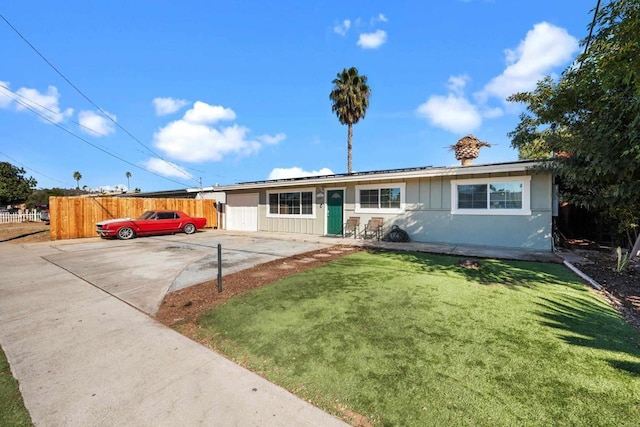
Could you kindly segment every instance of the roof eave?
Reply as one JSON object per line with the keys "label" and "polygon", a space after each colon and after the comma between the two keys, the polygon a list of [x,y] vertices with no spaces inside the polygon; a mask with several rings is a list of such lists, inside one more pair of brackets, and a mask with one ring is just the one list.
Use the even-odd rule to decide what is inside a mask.
{"label": "roof eave", "polygon": [[464,166],[454,166],[427,168],[408,171],[373,173],[368,174],[336,175],[319,176],[295,179],[262,181],[209,187],[187,190],[191,191],[216,191],[223,192],[228,191],[273,188],[290,187],[311,186],[342,183],[361,182],[384,181],[425,177],[450,176],[463,176],[468,175],[513,172],[524,172],[540,162],[536,161],[520,161],[518,162]]}

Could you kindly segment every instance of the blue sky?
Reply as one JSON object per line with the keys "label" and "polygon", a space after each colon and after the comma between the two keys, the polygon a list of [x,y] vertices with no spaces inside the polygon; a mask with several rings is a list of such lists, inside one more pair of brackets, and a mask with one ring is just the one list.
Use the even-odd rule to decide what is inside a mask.
{"label": "blue sky", "polygon": [[[38,182],[38,188],[75,187],[74,170],[82,174],[80,185],[93,189],[127,187],[126,171],[131,173],[130,187],[153,191],[316,174],[346,172],[346,129],[333,114],[328,96],[337,72],[355,65],[367,77],[372,92],[366,118],[354,126],[353,170],[360,171],[458,164],[448,146],[470,133],[494,146],[483,149],[476,163],[493,163],[518,159],[506,134],[516,126],[522,107],[503,101],[511,93],[532,89],[542,76],[557,75],[575,59],[592,17],[589,10],[596,5],[576,0],[523,2],[518,0],[370,1],[193,1],[179,2],[123,1],[98,2],[53,0],[4,2],[0,8],[0,27],[0,160],[25,168]],[[41,53],[45,62],[11,26]]]}

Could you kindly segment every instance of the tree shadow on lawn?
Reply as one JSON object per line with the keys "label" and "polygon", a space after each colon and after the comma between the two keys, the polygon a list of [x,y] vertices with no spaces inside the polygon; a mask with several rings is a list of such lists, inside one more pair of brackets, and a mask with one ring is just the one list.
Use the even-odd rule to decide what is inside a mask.
{"label": "tree shadow on lawn", "polygon": [[[533,288],[541,283],[555,285],[567,285],[567,280],[573,278],[563,266],[556,264],[550,263],[515,261],[505,261],[493,259],[488,259],[411,252],[369,251],[387,259],[400,261],[408,263],[415,267],[418,271],[432,274],[457,275],[462,275],[469,281],[484,285],[502,285],[512,289],[520,287]],[[385,269],[400,271],[407,270],[382,264]],[[535,265],[535,271],[531,269]],[[472,262],[463,262],[467,260]]]}
{"label": "tree shadow on lawn", "polygon": [[619,370],[628,372],[630,374],[636,377],[640,377],[640,363],[636,362],[623,361],[611,359],[609,359],[608,362],[611,366]]}
{"label": "tree shadow on lawn", "polygon": [[606,361],[614,368],[625,371],[635,376],[640,376],[640,334],[623,320],[613,309],[601,304],[590,298],[573,298],[565,297],[564,301],[554,300],[543,297],[542,302],[538,304],[541,309],[538,313],[544,320],[540,324],[565,332],[559,336],[564,342],[573,345],[627,354],[636,358],[637,362],[626,360],[610,359]]}
{"label": "tree shadow on lawn", "polygon": [[[541,285],[556,285],[568,287],[583,293],[583,297],[565,297],[561,299],[541,298],[539,315],[545,319],[541,324],[565,332],[561,337],[565,342],[574,345],[623,353],[640,359],[640,335],[622,319],[615,311],[603,302],[599,303],[588,294],[589,290],[568,270],[562,265],[550,263],[496,260],[422,253],[416,252],[368,251],[380,257],[379,269],[362,273],[364,277],[373,276],[382,281],[387,277],[392,278],[402,273],[413,270],[417,272],[450,277],[462,275],[466,280],[483,285],[502,285],[509,289],[528,288],[532,289]],[[606,361],[613,367],[636,376],[640,376],[640,362],[625,360],[610,359]],[[352,266],[354,270],[362,266],[361,260],[350,257],[338,261]],[[469,259],[479,263],[479,268],[467,268],[460,265],[460,261]]]}

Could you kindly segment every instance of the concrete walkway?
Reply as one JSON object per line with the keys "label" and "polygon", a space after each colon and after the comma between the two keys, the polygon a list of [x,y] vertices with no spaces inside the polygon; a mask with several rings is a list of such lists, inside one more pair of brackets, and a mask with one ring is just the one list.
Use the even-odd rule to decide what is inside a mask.
{"label": "concrete walkway", "polygon": [[220,230],[214,231],[220,235],[237,236],[252,236],[256,238],[314,243],[329,245],[350,245],[391,250],[410,251],[461,256],[515,260],[562,263],[562,257],[550,251],[542,251],[522,249],[492,247],[438,243],[404,242],[388,242],[371,239],[366,240],[362,239],[320,236],[294,233],[264,232],[255,233]]}
{"label": "concrete walkway", "polygon": [[18,379],[25,403],[36,426],[56,426],[341,426],[345,424],[286,391],[155,321],[150,317],[70,273],[50,263],[22,246],[0,242],[0,344],[6,353],[14,375]]}

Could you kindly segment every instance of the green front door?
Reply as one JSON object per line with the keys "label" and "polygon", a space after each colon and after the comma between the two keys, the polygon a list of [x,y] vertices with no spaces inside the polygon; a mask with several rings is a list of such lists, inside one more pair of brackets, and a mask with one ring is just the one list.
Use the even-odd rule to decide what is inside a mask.
{"label": "green front door", "polygon": [[327,190],[327,234],[334,235],[342,234],[343,220],[343,208],[344,190]]}

